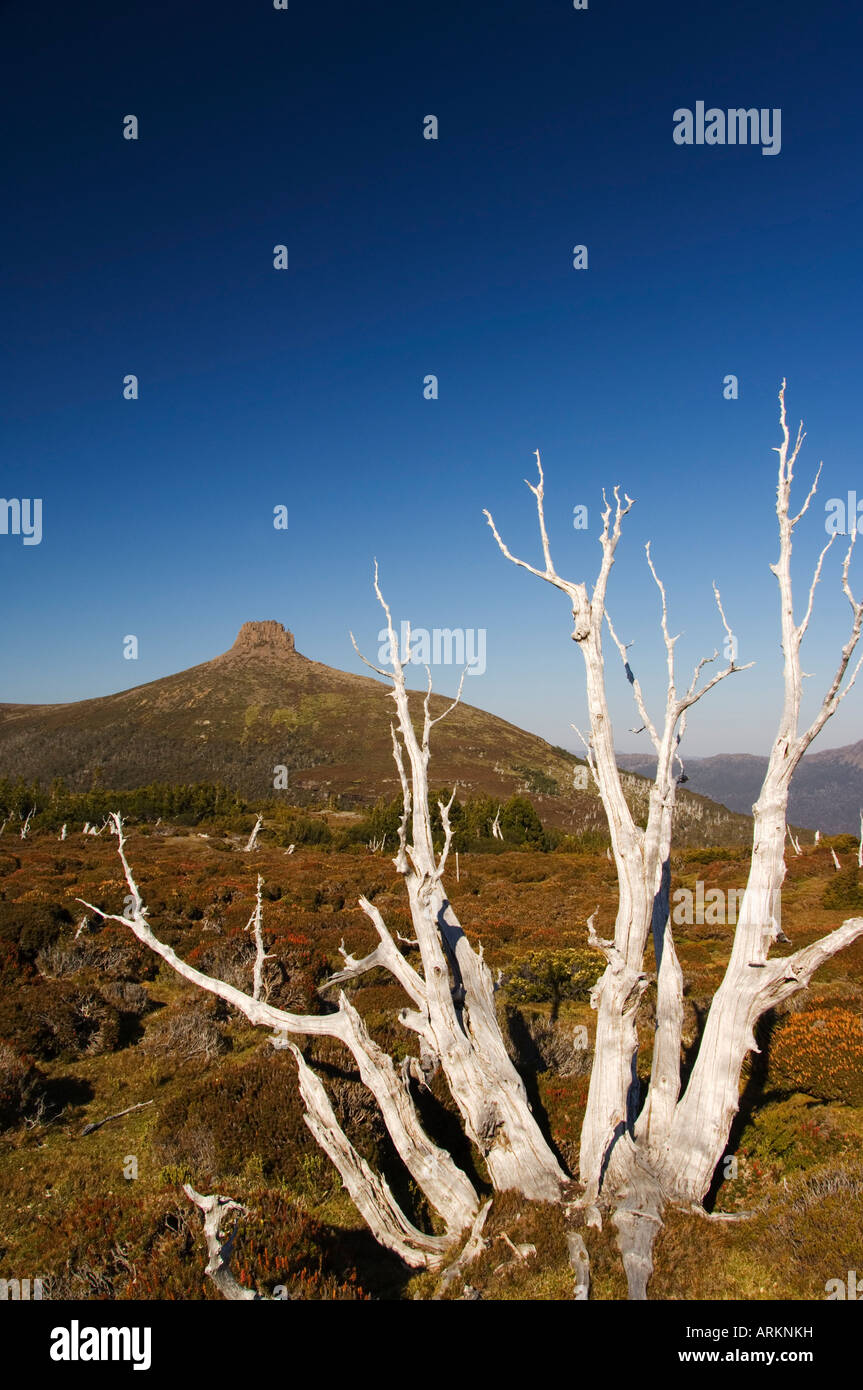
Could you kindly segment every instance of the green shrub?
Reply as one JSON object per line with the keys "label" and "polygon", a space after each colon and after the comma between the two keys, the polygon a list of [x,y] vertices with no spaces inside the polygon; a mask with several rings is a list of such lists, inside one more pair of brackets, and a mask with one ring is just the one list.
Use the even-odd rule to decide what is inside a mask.
{"label": "green shrub", "polygon": [[154,1147],[161,1163],[187,1165],[197,1183],[242,1172],[251,1153],[259,1155],[264,1174],[278,1177],[289,1183],[297,1176],[303,1155],[317,1148],[305,1124],[293,1059],[277,1055],[257,1058],[238,1067],[223,1069],[216,1084],[206,1080],[196,1083],[188,1092],[162,1107],[154,1134]]}
{"label": "green shrub", "polygon": [[[221,1296],[205,1272],[206,1256],[199,1213],[177,1189],[153,1194],[124,1193],[122,1198],[86,1195],[56,1212],[52,1231],[53,1264],[46,1267],[53,1299],[221,1301]],[[284,1194],[245,1184],[237,1195],[248,1206],[248,1215],[240,1217],[231,1265],[241,1284],[283,1297],[314,1300],[352,1300],[366,1297],[358,1283],[355,1269],[358,1247],[356,1233],[326,1226],[297,1207]],[[165,1171],[173,1187],[183,1176],[182,1170]]]}
{"label": "green shrub", "polygon": [[513,967],[504,980],[510,1001],[516,1003],[551,1002],[553,1017],[563,1000],[585,1000],[604,970],[605,962],[600,953],[589,948],[571,948],[567,949],[533,951]]}
{"label": "green shrub", "polygon": [[[159,1163],[179,1165],[192,1173],[194,1185],[248,1172],[250,1160],[263,1176],[302,1190],[308,1166],[307,1156],[320,1152],[304,1121],[304,1109],[298,1090],[296,1066],[292,1058],[280,1053],[261,1056],[235,1067],[222,1067],[217,1079],[201,1079],[181,1096],[163,1105],[152,1139]],[[316,1042],[317,1070],[324,1081],[339,1121],[353,1142],[376,1167],[384,1128],[373,1100],[363,1084],[345,1075],[346,1050],[325,1039]]]}
{"label": "green shrub", "polygon": [[513,771],[523,777],[527,785],[528,791],[533,794],[557,795],[559,789],[557,780],[542,770],[519,764],[513,764]]}
{"label": "green shrub", "polygon": [[863,908],[863,873],[853,864],[850,868],[836,872],[825,889],[822,898],[822,904],[825,908],[854,911]]}

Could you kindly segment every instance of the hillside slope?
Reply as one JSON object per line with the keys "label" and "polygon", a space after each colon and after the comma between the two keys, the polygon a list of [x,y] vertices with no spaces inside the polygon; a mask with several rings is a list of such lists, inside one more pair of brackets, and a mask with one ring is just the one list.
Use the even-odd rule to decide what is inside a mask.
{"label": "hillside slope", "polygon": [[[272,795],[276,766],[288,768],[287,798],[293,803],[325,803],[335,796],[344,807],[397,796],[399,789],[392,757],[389,688],[381,681],[336,670],[297,653],[292,634],[275,621],[245,623],[229,651],[201,665],[120,693],[65,705],[0,705],[0,776],[47,783],[61,777],[72,790],[87,790],[95,784],[123,790],[156,781],[183,783],[219,780],[250,798]],[[605,830],[605,817],[594,789],[575,790],[572,777],[578,760],[571,754],[482,710],[461,703],[433,732],[432,786],[458,785],[460,796],[489,795],[503,799],[520,792],[530,796],[546,823],[571,831]],[[734,843],[749,838],[749,821],[694,795],[682,794],[679,840]],[[646,786],[633,776],[628,787],[640,810],[646,809]],[[438,716],[450,702],[434,695],[431,712]],[[422,697],[416,693],[411,700],[419,718]]]}

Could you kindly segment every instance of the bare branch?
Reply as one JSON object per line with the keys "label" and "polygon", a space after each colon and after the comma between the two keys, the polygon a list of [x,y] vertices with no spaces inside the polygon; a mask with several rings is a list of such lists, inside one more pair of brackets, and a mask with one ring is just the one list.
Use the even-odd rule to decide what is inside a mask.
{"label": "bare branch", "polygon": [[814,572],[809,591],[807,607],[804,616],[796,630],[798,643],[800,642],[808,627],[813,609],[815,590],[821,575],[824,560],[835,539],[836,532],[833,532],[820,553]]}
{"label": "bare branch", "polygon": [[483,509],[483,513],[503,555],[514,564],[527,570],[535,576],[544,579],[571,596],[573,586],[557,574],[552,561],[544,511],[544,479],[539,450],[535,450],[539,480],[536,486],[525,480],[526,484],[536,498],[537,513],[546,568],[541,570],[513,555],[504,542],[499,534],[491,514],[487,509]]}
{"label": "bare branch", "polygon": [[440,1300],[453,1282],[461,1276],[468,1265],[482,1253],[487,1246],[487,1242],[481,1234],[491,1208],[492,1199],[488,1199],[481,1208],[474,1221],[469,1237],[456,1260],[447,1267],[433,1296],[433,1300]]}
{"label": "bare branch", "polygon": [[153,1099],[135,1104],[121,1111],[109,1115],[100,1120],[89,1123],[81,1130],[81,1137],[86,1136],[98,1130],[104,1125],[117,1119],[121,1118],[142,1108],[146,1108],[154,1103]]}
{"label": "bare branch", "polygon": [[456,790],[454,786],[448,802],[445,804],[439,801],[437,802],[445,838],[444,843],[437,865],[436,874],[437,880],[441,881],[450,851],[453,833],[449,814],[455,798]]}
{"label": "bare branch", "polygon": [[852,533],[851,542],[843,562],[842,575],[842,588],[852,610],[852,626],[850,635],[842,650],[838,667],[830,687],[822,702],[821,708],[809,727],[797,740],[794,749],[796,763],[853,687],[863,662],[862,654],[843,689],[842,684],[852,656],[856,648],[863,630],[863,601],[857,602],[851,589],[848,574],[857,534],[856,529]]}
{"label": "bare branch", "polygon": [[309,1067],[296,1044],[289,1045],[297,1063],[301,1095],[306,1106],[305,1122],[317,1141],[337,1168],[352,1199],[379,1243],[392,1250],[408,1265],[415,1268],[434,1267],[440,1263],[458,1235],[443,1237],[427,1235],[416,1228],[407,1218],[396,1201],[385,1179],[376,1175],[350,1142],[339,1124],[322,1083]]}
{"label": "bare branch", "polygon": [[585,749],[587,763],[597,789],[601,791],[592,745],[585,737],[581,730],[573,724],[569,725],[576,733]]}
{"label": "bare branch", "polygon": [[619,652],[627,678],[632,687],[634,698],[645,729],[648,731],[658,755],[661,748],[660,738],[647,710],[639,680],[631,669],[626,654],[628,649],[619,638],[613,625],[610,615],[607,611],[605,615],[608,628],[614,642]]}
{"label": "bare branch", "polygon": [[[796,526],[808,509],[811,502],[816,494],[818,485],[823,467],[823,461],[820,461],[817,468],[815,477],[803,505],[800,510],[791,520],[792,528]],[[806,436],[801,436],[800,442],[802,445],[802,439]],[[802,431],[802,421],[800,427]]]}
{"label": "bare branch", "polygon": [[451,713],[459,703],[461,699],[465,677],[469,668],[466,665],[462,672],[456,696],[449,706],[439,715],[434,718],[429,720],[429,729],[433,727]]}
{"label": "bare branch", "polygon": [[341,953],[345,961],[345,968],[333,975],[319,988],[318,993],[322,994],[334,986],[358,977],[372,969],[379,967],[388,970],[398,981],[420,1009],[424,1008],[426,1003],[426,992],[423,980],[399,952],[386,927],[380,911],[364,896],[359,899],[359,905],[373,923],[379,937],[379,946],[366,956],[358,960],[347,954],[342,946]]}

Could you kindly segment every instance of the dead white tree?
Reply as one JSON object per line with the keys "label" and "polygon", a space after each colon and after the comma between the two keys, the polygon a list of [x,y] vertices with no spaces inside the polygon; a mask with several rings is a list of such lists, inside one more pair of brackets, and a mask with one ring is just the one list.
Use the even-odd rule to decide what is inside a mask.
{"label": "dead white tree", "polygon": [[253,997],[256,1001],[262,998],[263,984],[263,973],[265,961],[274,958],[266,953],[263,940],[262,905],[262,897],[263,877],[258,873],[255,908],[244,930],[252,931],[256,949],[253,977]]}
{"label": "dead white tree", "polygon": [[[673,944],[669,914],[670,846],[676,784],[673,767],[689,708],[721,680],[739,669],[733,661],[699,686],[703,666],[718,655],[699,661],[685,695],[677,694],[675,642],[668,629],[666,595],[647,548],[647,563],[659,591],[667,671],[666,703],[662,725],[654,723],[606,608],[606,592],[623,521],[633,502],[615,487],[613,506],[605,499],[599,573],[593,587],[560,578],[553,565],[544,512],[544,480],[538,452],[538,484],[530,486],[536,500],[544,564],[540,569],[512,555],[486,512],[497,543],[506,558],[561,590],[570,602],[574,621],[573,638],[584,657],[589,715],[588,760],[607,815],[620,892],[613,938],[598,938],[590,918],[589,939],[606,957],[607,967],[591,998],[597,1013],[596,1047],[580,1149],[580,1175],[589,1224],[600,1224],[603,1210],[612,1210],[632,1298],[645,1298],[654,1242],[667,1203],[699,1211],[727,1142],[738,1101],[743,1062],[755,1045],[754,1025],[768,1009],[805,987],[818,966],[863,933],[863,918],[851,919],[814,944],[769,961],[770,946],[783,939],[779,918],[789,786],[798,762],[852,685],[859,666],[845,679],[863,624],[863,604],[854,599],[848,579],[854,536],[842,566],[842,586],[852,610],[851,630],[832,682],[812,723],[800,731],[802,675],[800,652],[831,537],[816,563],[803,618],[794,621],[790,564],[793,532],[814,497],[820,470],[800,510],[792,516],[790,498],[794,468],[804,436],[801,425],[793,447],[787,425],[784,381],[779,395],[781,436],[776,510],[779,526],[779,559],[771,568],[779,584],[784,672],[784,706],[759,800],[755,806],[752,861],[726,974],[711,1004],[688,1085],[681,1096],[682,974]],[[619,653],[644,726],[658,755],[645,829],[637,825],[623,795],[607,698],[602,643],[604,623]],[[647,1095],[639,1096],[637,1014],[648,983],[644,957],[649,932],[653,937],[657,990],[654,1052]],[[717,588],[713,588],[726,637],[732,637]]]}
{"label": "dead white tree", "polygon": [[244,852],[251,852],[256,848],[257,841],[263,822],[263,817],[259,814],[248,841],[244,848]]}
{"label": "dead white tree", "polygon": [[[208,1262],[205,1271],[225,1298],[232,1301],[259,1301],[261,1296],[251,1289],[240,1284],[231,1271],[230,1263],[240,1215],[248,1215],[248,1209],[235,1201],[217,1194],[200,1194],[188,1183],[183,1185],[185,1194],[201,1211],[204,1217],[204,1232],[208,1255]],[[230,1234],[226,1237],[222,1234],[221,1226],[224,1220],[230,1213],[236,1213]]]}
{"label": "dead white tree", "polygon": [[[359,1015],[342,992],[336,1012],[297,1016],[190,966],[154,934],[147,920],[148,914],[126,855],[126,840],[120,816],[111,816],[129,895],[128,917],[107,913],[95,905],[83,904],[105,920],[112,920],[126,926],[185,979],[225,1000],[255,1024],[272,1029],[271,1042],[278,1048],[290,1047],[297,1061],[301,1091],[307,1107],[306,1122],[341,1173],[344,1183],[378,1240],[416,1268],[439,1261],[476,1212],[477,1200],[473,1185],[445,1151],[432,1143],[423,1131],[410,1089],[410,1080],[374,1042]],[[396,1203],[386,1183],[374,1175],[341,1130],[324,1089],[297,1048],[288,1040],[290,1036],[329,1036],[342,1042],[353,1056],[361,1076],[378,1103],[394,1144],[412,1177],[441,1216],[446,1226],[445,1236],[428,1235],[414,1227]],[[420,1006],[424,1000],[421,979],[400,952],[381,922],[381,942],[372,965],[360,960],[347,976],[384,961]],[[377,927],[377,910],[361,901]]]}
{"label": "dead white tree", "polygon": [[841,871],[841,865],[835,850],[831,846],[831,854],[833,861],[835,871]]}
{"label": "dead white tree", "polygon": [[[225,1000],[254,1023],[272,1030],[271,1043],[290,1050],[296,1060],[306,1123],[340,1173],[346,1187],[377,1239],[414,1268],[439,1265],[473,1225],[480,1211],[480,1199],[469,1177],[423,1129],[412,1088],[425,1085],[437,1068],[442,1071],[469,1137],[481,1155],[495,1190],[516,1190],[528,1199],[557,1201],[568,1179],[535,1120],[522,1079],[511,1060],[496,1016],[493,979],[481,953],[472,948],[445,893],[444,878],[452,841],[451,801],[438,804],[444,844],[436,851],[429,805],[428,771],[432,728],[457,705],[461,692],[437,718],[431,714],[431,677],[421,705],[420,730],[415,730],[404,672],[411,659],[409,629],[404,652],[378,583],[375,566],[375,592],[385,612],[390,641],[390,669],[371,668],[391,682],[397,722],[391,728],[393,752],[403,793],[395,864],[404,879],[415,937],[408,945],[419,950],[419,966],[412,966],[387,928],[379,909],[364,896],[358,901],[379,937],[377,947],[361,959],[342,952],[344,964],[320,989],[321,995],[380,966],[401,985],[411,1003],[399,1013],[400,1022],[415,1036],[419,1051],[400,1067],[376,1044],[343,990],[334,1012],[301,1016],[275,1007],[260,997],[264,954],[261,926],[259,877],[257,905],[248,926],[255,929],[256,963],[251,994],[190,966],[154,934],[126,853],[126,840],[120,815],[110,817],[128,892],[126,917],[84,902],[90,912],[126,926],[185,979]],[[326,1091],[293,1039],[305,1036],[334,1037],[350,1051],[362,1080],[375,1098],[397,1152],[444,1227],[440,1235],[419,1230],[399,1206],[384,1178],[371,1171],[339,1124]]]}
{"label": "dead white tree", "polygon": [[858,851],[858,868],[863,869],[863,810],[860,811],[860,837]]}
{"label": "dead white tree", "polygon": [[36,807],[34,805],[28,813],[20,831],[20,838],[23,840],[28,837],[31,820],[36,811]]}

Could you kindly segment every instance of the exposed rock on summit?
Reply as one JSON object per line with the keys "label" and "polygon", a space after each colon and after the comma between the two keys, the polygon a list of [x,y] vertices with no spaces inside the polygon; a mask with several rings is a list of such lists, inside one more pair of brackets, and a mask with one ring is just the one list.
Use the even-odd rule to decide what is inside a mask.
{"label": "exposed rock on summit", "polygon": [[250,621],[243,624],[230,651],[231,655],[248,653],[263,654],[267,651],[277,654],[295,653],[294,635],[275,619],[274,620]]}

